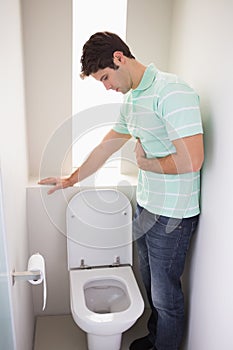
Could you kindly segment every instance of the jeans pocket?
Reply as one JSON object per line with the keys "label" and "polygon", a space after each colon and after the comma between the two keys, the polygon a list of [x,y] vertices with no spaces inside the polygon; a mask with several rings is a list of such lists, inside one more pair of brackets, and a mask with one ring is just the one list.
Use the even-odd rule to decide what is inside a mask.
{"label": "jeans pocket", "polygon": [[177,232],[178,229],[178,231],[182,229],[182,219],[178,218],[167,217],[163,216],[157,216],[156,219],[156,223],[161,226],[161,232],[168,234],[170,234],[175,231]]}

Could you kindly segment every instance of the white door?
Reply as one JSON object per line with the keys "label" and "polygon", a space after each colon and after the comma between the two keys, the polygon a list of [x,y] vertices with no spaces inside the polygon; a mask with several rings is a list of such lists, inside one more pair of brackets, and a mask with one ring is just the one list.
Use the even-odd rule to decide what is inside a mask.
{"label": "white door", "polygon": [[2,192],[1,169],[0,170],[0,349],[9,350],[16,350],[15,343],[14,331],[13,322],[13,318],[11,301],[10,288],[10,276],[7,259],[6,243],[6,239],[4,223],[3,206]]}

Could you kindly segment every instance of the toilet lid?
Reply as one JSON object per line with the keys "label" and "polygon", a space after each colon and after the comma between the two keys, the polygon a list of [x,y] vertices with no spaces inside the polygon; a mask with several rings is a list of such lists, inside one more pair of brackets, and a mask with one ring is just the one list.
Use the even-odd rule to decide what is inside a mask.
{"label": "toilet lid", "polygon": [[121,191],[110,189],[93,189],[81,191],[74,196],[69,203],[67,209],[67,235],[68,265],[69,269],[85,266],[102,266],[113,265],[118,259],[123,264],[128,264],[132,265],[132,208],[128,198]]}

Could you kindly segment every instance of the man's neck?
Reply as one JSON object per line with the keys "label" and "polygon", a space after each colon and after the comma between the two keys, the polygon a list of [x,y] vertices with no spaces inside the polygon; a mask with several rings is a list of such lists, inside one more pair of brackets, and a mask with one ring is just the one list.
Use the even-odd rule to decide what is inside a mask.
{"label": "man's neck", "polygon": [[131,63],[131,68],[130,66],[132,81],[133,81],[132,88],[133,90],[137,88],[141,81],[145,71],[147,67],[138,61],[136,60],[132,60]]}

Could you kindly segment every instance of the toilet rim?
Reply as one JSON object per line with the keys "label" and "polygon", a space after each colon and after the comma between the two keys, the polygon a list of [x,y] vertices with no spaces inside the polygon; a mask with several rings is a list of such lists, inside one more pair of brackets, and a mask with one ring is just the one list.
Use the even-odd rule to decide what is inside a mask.
{"label": "toilet rim", "polygon": [[84,282],[83,287],[84,290],[89,287],[95,287],[94,285],[92,286],[88,286],[88,284],[99,282],[103,281],[103,283],[106,281],[113,281],[113,285],[115,280],[116,281],[116,285],[120,288],[122,288],[129,297],[129,295],[127,285],[125,279],[124,280],[121,276],[115,275],[97,275],[99,276],[91,277],[87,278]]}
{"label": "toilet rim", "polygon": [[[107,323],[115,321],[116,322],[121,322],[123,317],[127,315],[127,319],[134,319],[136,315],[140,316],[144,309],[144,303],[140,292],[133,272],[131,266],[122,266],[120,267],[95,269],[91,270],[70,270],[70,284],[71,288],[70,293],[72,313],[79,317],[88,319],[88,322],[99,323]],[[128,296],[130,301],[129,307],[122,311],[103,314],[92,312],[86,305],[84,290],[86,284],[90,282],[102,280],[103,279],[111,279],[120,282]],[[74,295],[79,295],[75,300],[73,297]],[[98,275],[96,275],[97,271],[93,271],[98,269]]]}

